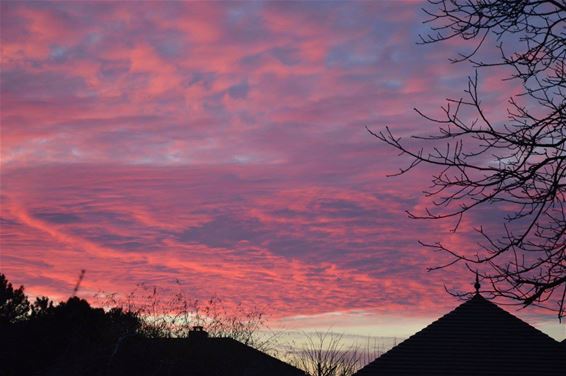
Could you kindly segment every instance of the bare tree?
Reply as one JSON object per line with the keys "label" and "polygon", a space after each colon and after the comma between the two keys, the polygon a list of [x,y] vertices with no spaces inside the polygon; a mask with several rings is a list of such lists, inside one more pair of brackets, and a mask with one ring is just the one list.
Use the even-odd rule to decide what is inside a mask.
{"label": "bare tree", "polygon": [[189,298],[182,290],[172,293],[155,286],[150,286],[141,283],[123,299],[114,294],[101,292],[97,294],[97,304],[110,307],[120,307],[126,312],[133,312],[141,321],[140,334],[149,337],[187,337],[191,329],[195,326],[201,326],[213,337],[229,337],[262,351],[274,351],[276,335],[268,333],[264,312],[257,307],[248,307],[240,303],[229,306],[216,296],[204,301]]}
{"label": "bare tree", "polygon": [[276,351],[275,347],[277,334],[269,331],[266,320],[264,311],[256,306],[247,307],[240,302],[229,307],[218,297],[212,297],[208,301],[200,303],[198,301],[193,305],[195,322],[199,325],[205,327],[210,336],[217,337],[226,337],[231,338],[262,351],[267,352],[273,355]]}
{"label": "bare tree", "polygon": [[[465,98],[449,99],[440,118],[429,116],[417,109],[418,114],[436,125],[437,131],[427,136],[413,136],[422,147],[415,147],[389,131],[369,132],[413,160],[398,173],[403,174],[423,164],[438,167],[432,178],[432,188],[424,194],[432,200],[425,213],[408,213],[412,218],[435,219],[455,218],[454,231],[458,231],[462,217],[476,210],[489,210],[491,218],[500,216],[501,228],[493,229],[478,225],[475,230],[482,236],[474,255],[447,247],[441,242],[422,244],[449,255],[448,262],[430,269],[440,269],[462,262],[473,272],[477,271],[484,280],[485,294],[510,298],[525,306],[536,305],[553,310],[561,319],[565,312],[566,284],[566,63],[566,2],[562,0],[429,0],[430,9],[424,9],[430,17],[426,22],[432,25],[432,33],[421,37],[422,44],[437,43],[456,38],[474,42],[474,48],[467,52],[457,54],[452,63],[469,63],[476,72],[469,77]],[[520,82],[524,91],[509,98],[505,120],[488,117],[485,104],[480,100],[478,72],[495,67],[506,67],[510,73],[504,79]],[[499,55],[490,61],[483,52],[487,48],[496,46]]]}
{"label": "bare tree", "polygon": [[361,362],[366,359],[355,345],[345,346],[343,335],[328,331],[324,332],[314,332],[304,333],[305,344],[301,346],[294,346],[292,353],[288,356],[292,364],[303,370],[310,376],[351,376],[362,366]]}

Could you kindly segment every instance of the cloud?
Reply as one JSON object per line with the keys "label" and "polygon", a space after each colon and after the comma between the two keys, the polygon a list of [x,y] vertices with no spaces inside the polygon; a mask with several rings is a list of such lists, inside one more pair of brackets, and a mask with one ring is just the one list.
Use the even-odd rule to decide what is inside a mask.
{"label": "cloud", "polygon": [[9,259],[4,266],[6,273],[24,276],[39,275],[52,280],[48,285],[30,283],[29,289],[34,292],[65,290],[77,271],[85,267],[90,273],[84,284],[88,292],[98,289],[126,291],[139,282],[156,283],[172,286],[174,279],[186,280],[186,289],[202,297],[221,292],[229,298],[271,305],[280,315],[296,313],[314,313],[337,308],[348,309],[356,307],[383,310],[420,303],[441,290],[441,285],[424,275],[423,254],[398,226],[397,210],[390,207],[404,205],[402,196],[379,196],[346,188],[323,188],[301,183],[300,177],[287,176],[285,167],[272,166],[269,176],[262,166],[227,165],[208,168],[76,165],[44,167],[14,171],[2,177],[7,183],[3,216],[10,225],[10,237],[3,239],[3,246],[9,256],[18,253],[20,261]]}
{"label": "cloud", "polygon": [[231,98],[236,99],[245,99],[248,97],[249,87],[248,83],[245,81],[241,82],[241,83],[231,86],[227,91]]}

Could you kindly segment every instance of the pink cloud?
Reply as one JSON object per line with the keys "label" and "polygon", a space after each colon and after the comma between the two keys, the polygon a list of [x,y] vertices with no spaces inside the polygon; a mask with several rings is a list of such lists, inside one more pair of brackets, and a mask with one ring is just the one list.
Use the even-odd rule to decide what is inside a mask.
{"label": "pink cloud", "polygon": [[[383,311],[421,302],[425,304],[414,311],[426,310],[426,301],[433,302],[431,295],[440,293],[441,285],[425,275],[408,277],[420,269],[423,252],[404,239],[405,233],[387,221],[387,217],[395,218],[401,204],[367,192],[307,186],[281,190],[276,194],[269,194],[285,180],[281,177],[272,182],[254,183],[261,175],[262,169],[255,171],[247,167],[243,175],[238,167],[201,169],[133,167],[78,166],[74,167],[55,167],[16,172],[3,178],[8,181],[5,192],[4,217],[10,224],[12,237],[3,243],[8,262],[2,268],[8,273],[42,278],[27,285],[32,293],[50,293],[67,289],[79,269],[86,268],[90,276],[85,281],[85,291],[110,290],[125,293],[137,283],[157,283],[172,288],[176,279],[184,280],[188,290],[202,297],[221,292],[226,296],[273,307],[275,315],[310,314],[336,309],[362,308]],[[16,255],[30,263],[25,266],[10,260]],[[376,268],[359,268],[364,262]],[[39,270],[32,261],[45,264]],[[368,293],[379,287],[380,294]],[[240,202],[233,202],[233,196],[240,197]],[[38,245],[33,241],[38,238],[43,239]]]}

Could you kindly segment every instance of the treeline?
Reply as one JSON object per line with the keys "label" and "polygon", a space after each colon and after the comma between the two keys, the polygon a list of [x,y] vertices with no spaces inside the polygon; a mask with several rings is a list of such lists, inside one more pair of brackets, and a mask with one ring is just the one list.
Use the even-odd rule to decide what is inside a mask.
{"label": "treeline", "polygon": [[8,376],[17,375],[90,375],[103,374],[120,340],[129,336],[141,334],[140,329],[144,326],[141,319],[134,311],[127,312],[118,307],[106,311],[100,308],[94,308],[86,300],[71,296],[67,301],[57,304],[45,297],[38,298],[32,303],[25,294],[23,286],[16,288],[0,273],[0,331],[2,339],[0,343],[0,374]]}
{"label": "treeline", "polygon": [[186,337],[193,326],[202,326],[213,337],[229,337],[265,352],[272,343],[269,337],[259,336],[259,330],[264,327],[263,312],[256,308],[247,308],[240,304],[228,308],[220,298],[213,297],[205,301],[187,298],[180,292],[172,295],[156,287],[139,286],[123,299],[117,299],[114,294],[102,294],[103,298],[93,297],[97,306],[105,306],[105,309],[94,307],[86,300],[73,296],[66,301],[57,304],[45,297],[38,297],[31,303],[24,291],[24,287],[14,288],[5,275],[0,274],[0,376],[28,375],[105,375],[124,341],[132,337],[159,338]]}

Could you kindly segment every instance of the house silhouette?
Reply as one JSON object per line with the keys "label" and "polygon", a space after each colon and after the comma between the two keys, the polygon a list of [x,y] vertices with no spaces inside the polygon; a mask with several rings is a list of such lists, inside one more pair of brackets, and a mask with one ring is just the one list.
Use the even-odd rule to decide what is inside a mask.
{"label": "house silhouette", "polygon": [[222,338],[210,337],[202,328],[198,327],[190,332],[188,338],[154,338],[132,337],[127,339],[113,357],[109,366],[107,375],[172,375],[211,376],[262,376],[266,375],[281,376],[305,376],[304,372],[280,360],[231,338]]}
{"label": "house silhouette", "polygon": [[507,375],[520,376],[566,376],[566,352],[565,343],[560,343],[486,299],[477,292],[472,298],[370,363],[356,373],[355,376],[399,376],[408,375],[415,376],[442,375],[461,376],[503,376]]}

